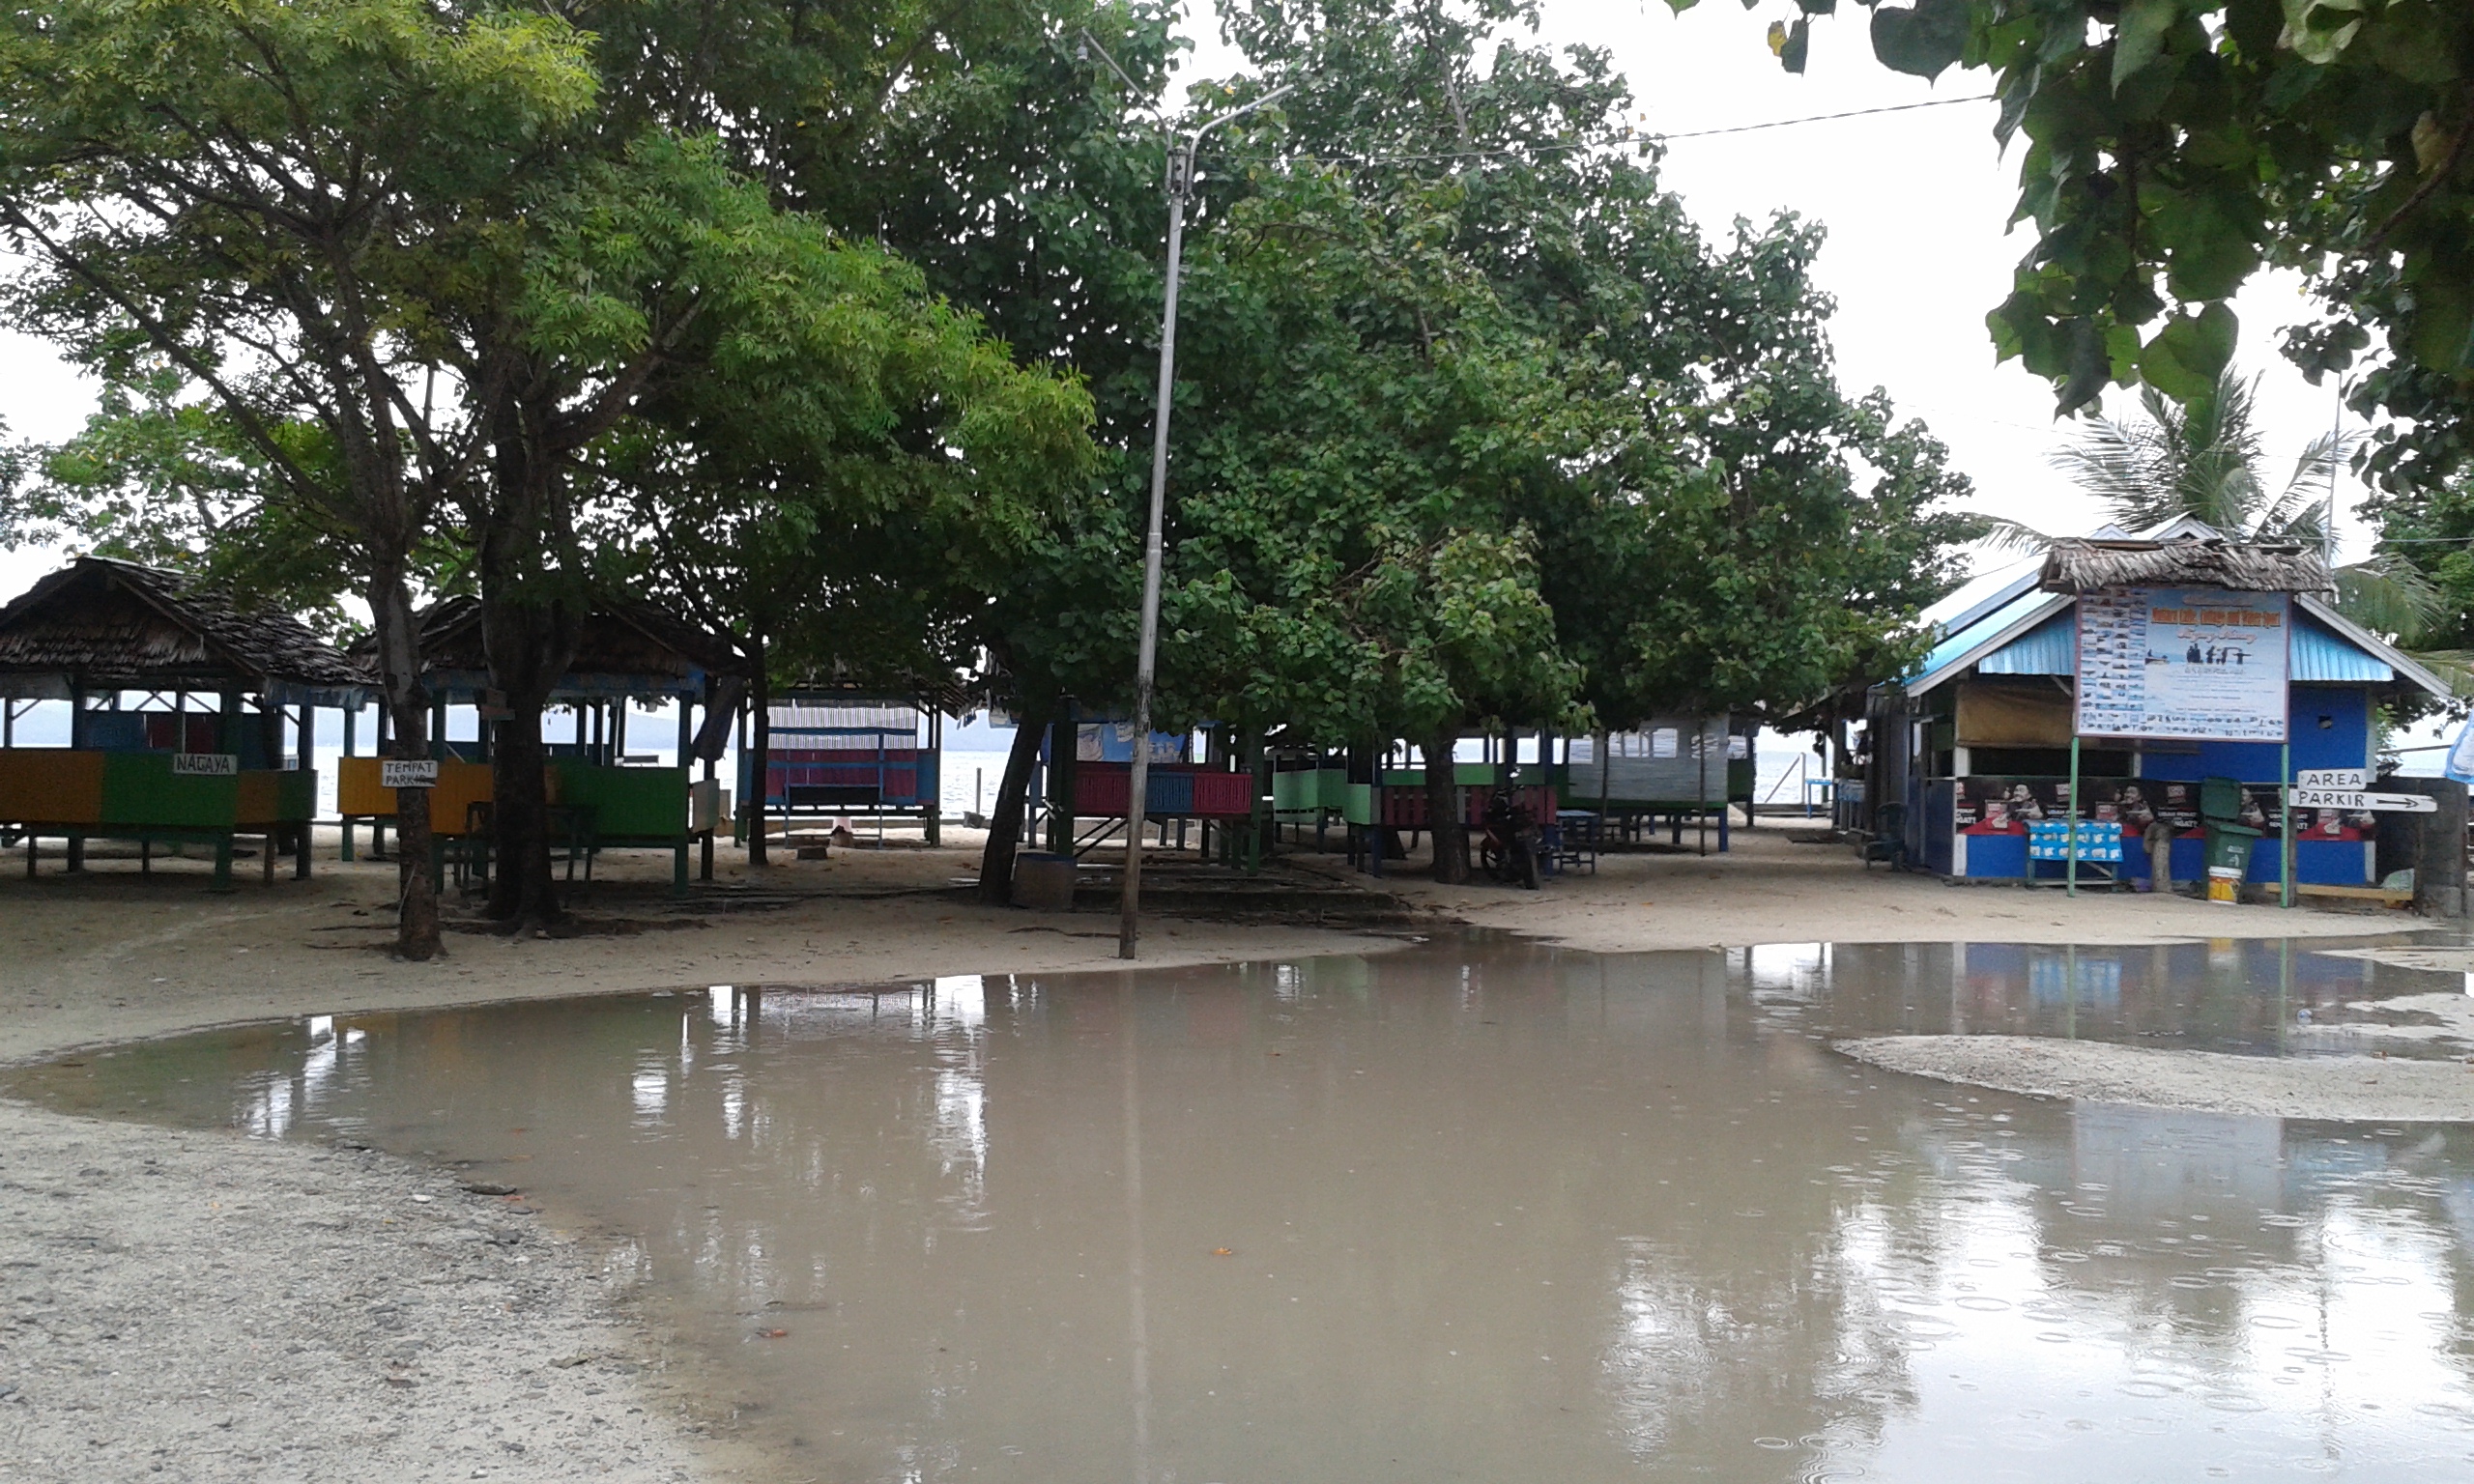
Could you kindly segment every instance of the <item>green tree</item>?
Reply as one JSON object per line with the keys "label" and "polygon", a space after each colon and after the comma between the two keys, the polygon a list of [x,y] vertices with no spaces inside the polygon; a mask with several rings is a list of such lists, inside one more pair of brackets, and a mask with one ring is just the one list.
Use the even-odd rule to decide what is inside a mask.
{"label": "green tree", "polygon": [[[849,241],[875,241],[917,265],[930,293],[976,315],[1024,361],[1057,376],[1078,371],[1093,399],[1093,434],[1108,456],[1089,469],[1080,491],[1037,530],[997,591],[971,610],[973,638],[1035,709],[1076,693],[1103,699],[1121,682],[1096,663],[1104,636],[1131,631],[1113,606],[1131,538],[1123,510],[1136,488],[1121,463],[1131,416],[1148,425],[1140,363],[1156,325],[1160,150],[1131,117],[1163,85],[1173,10],[1153,0],[1096,8],[1089,0],[978,6],[867,0],[826,9],[766,0],[635,0],[570,7],[567,14],[595,36],[610,140],[648,129],[710,136],[739,177],[762,185],[776,208],[811,214]],[[952,605],[906,583],[868,580],[838,586],[840,616],[884,636],[914,620],[933,627]],[[1075,44],[1084,24],[1106,34],[1105,45],[1145,80],[1146,98],[1128,98]],[[988,891],[1003,899],[1013,835],[992,830]],[[1020,821],[1027,753],[999,795],[997,819]]]}
{"label": "green tree", "polygon": [[[1951,548],[1975,528],[1950,506],[1969,490],[1920,425],[1896,423],[1885,394],[1850,399],[1836,385],[1827,323],[1835,306],[1810,281],[1824,232],[1788,214],[1708,243],[1658,178],[1656,151],[1588,146],[1625,131],[1631,96],[1602,51],[1579,46],[1560,55],[1517,42],[1537,12],[1526,0],[1446,6],[1422,0],[1363,0],[1306,11],[1274,3],[1230,8],[1229,27],[1252,51],[1306,81],[1303,97],[1287,103],[1302,155],[1327,157],[1367,185],[1448,172],[1460,196],[1451,246],[1482,269],[1504,301],[1574,366],[1606,365],[1633,403],[1628,431],[1596,479],[1548,487],[1590,496],[1565,514],[1538,509],[1550,594],[1567,625],[1605,619],[1587,658],[1587,699],[1618,726],[1656,706],[1812,693],[1814,672],[1838,671],[1952,581]],[[1667,611],[1645,628],[1625,613],[1650,592]],[[1596,589],[1558,585],[1597,571]]]}
{"label": "green tree", "polygon": [[[111,384],[137,385],[155,363],[174,366],[262,471],[272,535],[314,531],[342,555],[370,611],[398,755],[425,754],[427,714],[412,615],[415,562],[441,507],[480,471],[496,367],[459,385],[440,352],[433,302],[513,220],[555,138],[591,105],[593,83],[575,34],[556,17],[499,10],[462,20],[407,0],[233,0],[213,7],[66,1],[15,9],[0,27],[0,229],[20,260],[0,302],[9,324],[51,341]],[[439,926],[426,876],[426,797],[411,789],[402,805],[405,872],[398,947],[409,957],[436,953]]]}
{"label": "green tree", "polygon": [[1558,649],[1555,617],[1540,592],[1536,535],[1518,513],[1525,489],[1565,479],[1564,463],[1593,456],[1609,414],[1584,384],[1608,381],[1601,367],[1572,364],[1506,310],[1483,274],[1450,248],[1453,188],[1438,185],[1369,208],[1329,175],[1275,179],[1238,205],[1196,258],[1192,412],[1179,426],[1177,552],[1164,605],[1163,697],[1168,716],[1219,718],[1248,735],[1379,745],[1400,735],[1416,740],[1428,756],[1437,877],[1452,881],[1466,873],[1459,820],[1449,803],[1453,744],[1481,722],[1541,727],[1573,719],[1578,669]]}
{"label": "green tree", "polygon": [[[2006,145],[2021,139],[2019,219],[2033,223],[2037,240],[1990,322],[1999,352],[2056,383],[2063,414],[2091,405],[2106,385],[2143,381],[2180,402],[2203,399],[2233,356],[2238,326],[2226,300],[2263,265],[2300,271],[2323,316],[2288,335],[2284,350],[2311,377],[2352,371],[2351,406],[2377,425],[2365,461],[2373,476],[2399,490],[2436,483],[2467,455],[2466,413],[2474,390],[2474,9],[2453,0],[1915,0],[1907,6],[1867,3],[1872,47],[1886,67],[1932,79],[1953,66],[1991,72],[1999,100],[1995,133]],[[1808,19],[1800,13],[1776,26],[1789,71],[1801,71]],[[1798,12],[1828,13],[1834,6],[1799,0]]]}
{"label": "green tree", "polygon": [[[975,318],[927,296],[913,271],[877,252],[878,291],[833,300],[834,323],[807,340],[765,349],[772,375],[735,360],[674,385],[602,445],[594,478],[614,494],[599,510],[596,544],[676,610],[735,639],[757,672],[755,755],[762,776],[771,685],[824,680],[944,694],[976,655],[976,621],[1080,480],[1090,460],[1087,397],[1072,379],[1018,368]],[[752,861],[764,862],[762,833],[751,837]]]}

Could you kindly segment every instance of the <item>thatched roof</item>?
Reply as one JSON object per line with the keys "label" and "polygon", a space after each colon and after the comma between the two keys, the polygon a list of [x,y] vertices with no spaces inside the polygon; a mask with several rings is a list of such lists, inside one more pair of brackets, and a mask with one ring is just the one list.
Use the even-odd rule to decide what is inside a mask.
{"label": "thatched roof", "polygon": [[[747,663],[730,641],[682,622],[646,605],[614,599],[597,603],[583,622],[575,653],[554,694],[674,694],[707,675],[740,675]],[[455,595],[442,600],[418,615],[418,643],[423,672],[433,684],[460,690],[480,685],[489,669],[479,599]],[[354,647],[357,655],[375,655],[368,640]]]}
{"label": "thatched roof", "polygon": [[2315,547],[2297,543],[2240,543],[2220,539],[2172,540],[2059,540],[2050,547],[2038,585],[2046,590],[2075,594],[2118,587],[2195,586],[2252,592],[2330,593],[2335,586],[2325,560]]}
{"label": "thatched roof", "polygon": [[88,556],[48,576],[0,610],[0,675],[19,681],[5,688],[25,695],[31,686],[65,695],[71,685],[92,690],[189,690],[351,689],[374,685],[372,674],[287,613],[244,611],[228,593],[179,573],[112,558]]}

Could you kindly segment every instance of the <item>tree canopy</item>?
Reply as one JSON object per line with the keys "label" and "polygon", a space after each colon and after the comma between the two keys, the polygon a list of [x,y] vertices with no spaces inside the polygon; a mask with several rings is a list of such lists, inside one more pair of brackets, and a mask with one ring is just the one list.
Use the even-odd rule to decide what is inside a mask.
{"label": "tree canopy", "polygon": [[[2289,331],[2283,349],[2313,379],[2346,372],[2352,408],[2376,425],[2365,459],[2370,475],[2397,490],[2444,478],[2469,452],[2466,419],[2474,371],[2474,9],[2452,0],[1914,0],[1911,6],[1864,0],[1875,56],[1892,70],[1933,79],[1952,68],[1991,72],[1999,99],[1996,137],[2020,149],[2018,219],[2032,224],[2037,240],[1990,323],[1999,352],[2055,382],[2062,414],[2089,406],[2108,385],[2143,381],[2180,401],[2203,397],[2233,356],[2239,327],[2227,300],[2263,266],[2300,271],[2321,310],[2318,321]],[[1784,66],[1802,71],[1808,27],[1835,2],[1802,0],[1773,33]]]}

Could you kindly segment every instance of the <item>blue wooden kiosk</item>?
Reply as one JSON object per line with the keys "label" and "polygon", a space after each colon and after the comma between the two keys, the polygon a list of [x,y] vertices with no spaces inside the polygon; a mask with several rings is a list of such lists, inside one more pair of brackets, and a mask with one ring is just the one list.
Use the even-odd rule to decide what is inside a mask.
{"label": "blue wooden kiosk", "polygon": [[[2239,824],[2259,833],[2244,874],[2251,885],[2366,887],[2375,882],[2375,827],[2369,815],[2285,809],[2286,791],[2303,769],[2377,769],[2374,711],[2385,700],[2410,693],[2447,698],[2447,684],[2403,652],[2337,612],[2329,570],[2314,547],[2236,543],[2192,520],[2143,538],[2058,542],[2041,567],[2024,570],[1943,617],[1941,640],[1913,671],[1868,695],[1870,795],[1901,807],[1874,813],[1875,833],[1903,840],[1910,864],[1955,879],[2066,880],[2071,863],[2030,842],[2066,818],[2118,827],[2121,879],[2136,884],[2151,873],[2140,838],[2151,820],[2172,827],[2169,868],[2176,884],[2206,876],[2201,801],[2210,780],[2239,785]],[[2218,698],[2187,706],[2174,695]]]}

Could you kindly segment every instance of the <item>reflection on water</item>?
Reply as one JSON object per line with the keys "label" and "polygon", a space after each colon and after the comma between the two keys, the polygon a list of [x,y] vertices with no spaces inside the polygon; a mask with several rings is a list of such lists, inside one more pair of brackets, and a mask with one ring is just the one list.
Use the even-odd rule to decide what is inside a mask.
{"label": "reflection on water", "polygon": [[1854,1030],[2000,1029],[2294,1051],[2291,1011],[2431,989],[2398,971],[2275,948],[2084,951],[1804,947],[1617,957],[1449,943],[1386,956],[1113,975],[968,978],[854,992],[745,986],[406,1015],[338,1017],[187,1038],[15,1075],[14,1088],[71,1107],[237,1126],[263,1136],[340,1135],[466,1160],[561,1214],[625,1230],[790,1475],[856,1480],[1665,1479],[2276,1477],[2462,1479],[2474,1466],[2474,1132],[2454,1127],[2307,1125],[2040,1101],[1903,1078],[1835,1057],[1823,1038]]}

